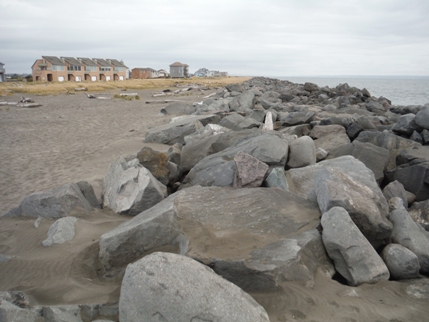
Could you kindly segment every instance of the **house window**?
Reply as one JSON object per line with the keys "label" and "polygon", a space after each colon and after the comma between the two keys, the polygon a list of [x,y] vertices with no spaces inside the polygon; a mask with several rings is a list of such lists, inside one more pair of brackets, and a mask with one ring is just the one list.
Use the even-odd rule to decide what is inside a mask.
{"label": "house window", "polygon": [[103,71],[111,71],[111,67],[100,67],[100,70]]}
{"label": "house window", "polygon": [[96,71],[97,69],[97,67],[95,66],[86,66],[85,69],[85,71]]}
{"label": "house window", "polygon": [[60,65],[52,65],[52,70],[55,71],[53,70],[60,71],[64,71],[64,66]]}
{"label": "house window", "polygon": [[115,67],[114,70],[119,72],[123,72],[124,71],[124,67]]}

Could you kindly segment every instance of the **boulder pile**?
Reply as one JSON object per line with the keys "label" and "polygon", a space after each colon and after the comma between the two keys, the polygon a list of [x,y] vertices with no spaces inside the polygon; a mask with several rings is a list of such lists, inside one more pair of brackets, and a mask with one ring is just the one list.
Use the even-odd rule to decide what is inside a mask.
{"label": "boulder pile", "polygon": [[[320,87],[311,83],[299,84],[267,78],[254,78],[241,84],[228,85],[209,98],[195,105],[173,104],[162,109],[162,113],[173,117],[171,123],[150,129],[146,134],[145,141],[172,145],[166,154],[145,147],[135,156],[117,159],[108,169],[104,181],[101,205],[118,213],[135,216],[100,237],[99,258],[105,278],[123,278],[119,310],[119,321],[269,321],[268,313],[245,292],[275,292],[289,281],[313,283],[317,271],[331,278],[340,276],[350,287],[384,280],[427,279],[429,275],[429,106],[393,106],[388,99],[372,97],[368,90],[341,84],[334,88]],[[80,183],[25,198],[20,206],[4,215],[61,218],[74,206],[95,207],[91,192],[84,193]],[[52,199],[56,197],[61,206],[54,207]],[[170,252],[156,252],[168,245]]]}

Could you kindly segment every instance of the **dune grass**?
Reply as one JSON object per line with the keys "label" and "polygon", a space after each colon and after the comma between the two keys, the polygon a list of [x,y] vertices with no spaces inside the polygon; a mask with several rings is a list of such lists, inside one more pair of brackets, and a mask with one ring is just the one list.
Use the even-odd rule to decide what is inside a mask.
{"label": "dune grass", "polygon": [[135,90],[154,89],[163,89],[177,87],[184,87],[189,84],[198,85],[211,88],[221,87],[233,83],[240,83],[252,77],[223,77],[201,78],[194,77],[187,79],[131,79],[123,81],[112,81],[106,82],[104,81],[92,82],[87,81],[81,82],[8,82],[0,83],[0,95],[6,95],[14,93],[41,95],[61,94],[62,93],[75,92],[75,88],[84,87],[88,89],[88,92],[112,92],[120,90],[126,90],[131,89]]}

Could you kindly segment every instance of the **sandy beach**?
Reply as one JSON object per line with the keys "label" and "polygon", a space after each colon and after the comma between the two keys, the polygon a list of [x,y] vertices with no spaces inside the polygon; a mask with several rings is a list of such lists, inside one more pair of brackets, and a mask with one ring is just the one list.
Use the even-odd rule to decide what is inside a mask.
{"label": "sandy beach", "polygon": [[[166,151],[169,146],[158,144],[144,144],[144,134],[149,128],[170,122],[170,117],[159,114],[166,97],[152,98],[153,90],[132,90],[140,96],[139,100],[128,100],[113,98],[114,92],[92,94],[112,98],[107,100],[88,99],[85,93],[49,95],[44,96],[26,95],[43,106],[32,108],[21,108],[13,106],[0,106],[0,183],[0,214],[17,206],[23,197],[35,192],[56,188],[64,184],[85,180],[93,185],[96,194],[100,199],[102,181],[109,164],[119,156],[136,155],[145,145],[159,151]],[[98,259],[98,239],[105,232],[117,226],[129,217],[116,214],[107,209],[88,212],[76,209],[70,215],[80,218],[76,224],[76,235],[71,242],[50,247],[41,246],[47,231],[54,220],[43,219],[39,227],[35,228],[34,219],[0,218],[0,253],[7,261],[0,260],[0,291],[21,290],[29,296],[31,305],[82,304],[87,303],[116,303],[119,297],[120,280],[106,280],[101,277],[101,269]],[[406,294],[407,283],[386,281],[373,285],[366,284],[354,289],[319,274],[313,284],[289,283],[287,289],[280,293],[252,294],[258,302],[264,306],[273,321],[423,321],[429,314],[427,300],[415,298]],[[217,89],[203,91],[193,90],[171,99],[197,103]],[[22,95],[14,94],[1,99],[10,102],[18,101]],[[157,103],[145,104],[149,100],[159,100]]]}

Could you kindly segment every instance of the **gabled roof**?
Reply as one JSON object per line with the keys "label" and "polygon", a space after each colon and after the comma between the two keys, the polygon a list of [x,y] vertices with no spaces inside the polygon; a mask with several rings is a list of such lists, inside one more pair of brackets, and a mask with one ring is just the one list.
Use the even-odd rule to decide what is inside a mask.
{"label": "gabled roof", "polygon": [[77,66],[81,66],[83,64],[76,59],[77,58],[71,57],[60,57],[66,61],[64,62],[66,62],[71,65]]}
{"label": "gabled roof", "polygon": [[88,58],[86,58],[78,57],[78,58],[82,63],[83,64],[89,66],[97,66],[97,65],[92,59]]}
{"label": "gabled roof", "polygon": [[55,56],[42,56],[42,58],[46,60],[52,64],[53,65],[60,65],[65,66],[66,64],[59,58]]}
{"label": "gabled roof", "polygon": [[109,67],[112,65],[104,59],[100,58],[93,58],[93,59],[98,65],[103,66]]}
{"label": "gabled roof", "polygon": [[111,64],[117,67],[128,67],[124,65],[123,62],[121,62],[115,59],[107,59],[108,62],[109,60]]}
{"label": "gabled roof", "polygon": [[183,64],[179,62],[176,62],[172,64],[171,63],[170,67],[183,67],[181,66],[186,67],[190,67],[186,64]]}
{"label": "gabled roof", "polygon": [[133,70],[148,71],[154,72],[157,71],[151,68],[134,68]]}

